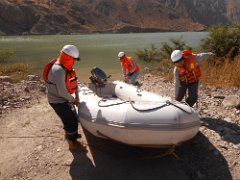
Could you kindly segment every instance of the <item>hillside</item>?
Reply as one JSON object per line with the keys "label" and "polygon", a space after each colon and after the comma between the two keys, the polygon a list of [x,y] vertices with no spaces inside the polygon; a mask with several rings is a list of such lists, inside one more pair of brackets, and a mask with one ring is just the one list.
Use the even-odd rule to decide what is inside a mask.
{"label": "hillside", "polygon": [[229,24],[240,23],[240,1],[236,0],[155,0],[80,0],[2,0],[0,3],[0,34],[4,35],[27,34],[65,34],[88,33],[97,33],[116,32],[120,33],[131,32],[149,32],[180,31],[200,31],[205,30],[207,26],[220,23]]}

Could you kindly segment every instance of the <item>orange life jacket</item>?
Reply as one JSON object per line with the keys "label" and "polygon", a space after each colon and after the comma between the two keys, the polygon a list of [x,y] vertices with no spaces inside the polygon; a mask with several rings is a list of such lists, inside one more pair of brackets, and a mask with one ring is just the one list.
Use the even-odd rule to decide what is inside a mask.
{"label": "orange life jacket", "polygon": [[53,59],[45,65],[43,71],[43,79],[46,83],[47,81],[48,74],[50,70],[53,65],[57,60],[58,59]]}
{"label": "orange life jacket", "polygon": [[69,93],[72,94],[76,92],[77,88],[77,78],[76,73],[74,69],[73,69],[69,71],[67,71],[65,79],[66,87]]}
{"label": "orange life jacket", "polygon": [[183,66],[177,66],[177,69],[179,73],[179,78],[180,82],[188,83],[190,84],[198,81],[201,75],[201,72],[199,64],[195,61],[194,56],[190,50],[185,50],[183,51],[183,55],[184,61]]}
{"label": "orange life jacket", "polygon": [[[76,73],[74,69],[68,70],[60,63],[59,65],[63,67],[66,71],[65,82],[67,90],[70,94],[72,94],[76,92],[77,86],[77,78]],[[48,80],[48,74],[51,68],[56,61],[57,63],[57,59],[55,59],[51,60],[49,63],[48,62],[45,66],[43,70],[43,79],[46,83],[50,84],[54,84],[50,82]]]}
{"label": "orange life jacket", "polygon": [[134,59],[131,57],[125,57],[123,61],[121,61],[122,67],[128,70],[129,73],[132,69],[131,59],[132,60],[135,62],[136,66],[134,70],[132,71],[135,72],[136,72],[140,70],[140,69],[135,60],[136,59]]}

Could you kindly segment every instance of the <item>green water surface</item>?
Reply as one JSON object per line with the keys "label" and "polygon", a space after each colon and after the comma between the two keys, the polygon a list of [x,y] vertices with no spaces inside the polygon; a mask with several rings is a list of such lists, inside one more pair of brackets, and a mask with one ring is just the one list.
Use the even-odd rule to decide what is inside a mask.
{"label": "green water surface", "polygon": [[[121,79],[121,70],[117,55],[119,51],[124,51],[131,56],[135,56],[135,53],[138,49],[149,48],[153,43],[158,49],[163,42],[168,42],[170,38],[177,38],[182,37],[185,42],[193,47],[198,46],[201,39],[206,37],[207,33],[205,32],[178,32],[176,33],[141,33],[119,34],[102,34],[80,35],[51,35],[29,36],[0,36],[0,46],[1,50],[7,49],[11,49],[15,52],[12,60],[18,62],[30,63],[34,65],[34,71],[36,74],[40,74],[45,63],[46,63],[53,58],[57,58],[62,47],[67,44],[74,44],[79,48],[81,61],[75,63],[75,68],[81,81],[88,81],[88,77],[90,76],[90,70],[95,66],[99,67],[104,70],[107,74],[111,74],[113,79]],[[137,61],[142,69],[147,65],[142,62]]]}

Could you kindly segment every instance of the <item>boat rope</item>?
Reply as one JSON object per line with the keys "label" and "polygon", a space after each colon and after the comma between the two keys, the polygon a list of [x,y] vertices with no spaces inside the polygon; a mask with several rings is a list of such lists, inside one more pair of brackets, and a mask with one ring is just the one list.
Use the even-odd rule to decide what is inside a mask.
{"label": "boat rope", "polygon": [[[100,101],[99,99],[98,106],[101,107],[108,107],[122,104],[126,103],[130,103],[133,109],[140,112],[154,111],[155,110],[160,109],[167,106],[171,105],[179,109],[188,114],[192,114],[193,112],[193,111],[190,107],[190,112],[184,109],[172,102],[168,100],[163,105],[152,108],[144,109],[139,109],[134,106],[135,101],[123,101],[116,103],[114,103],[106,105],[101,105],[102,102],[106,102],[108,100],[106,99],[101,99]],[[158,103],[156,102],[155,102],[153,103]],[[187,103],[186,105],[188,105]]]}
{"label": "boat rope", "polygon": [[175,153],[175,145],[171,146],[165,153],[155,155],[142,157],[141,159],[151,159],[160,158],[164,157],[168,155],[172,155],[178,160],[180,160],[179,156]]}
{"label": "boat rope", "polygon": [[[165,102],[185,112],[188,114],[192,114],[193,112],[192,108],[190,108],[191,111],[190,112],[185,110],[179,106],[178,106],[170,101],[168,100]],[[188,105],[190,107],[187,103],[184,104]]]}
{"label": "boat rope", "polygon": [[191,112],[185,110],[179,106],[178,106],[170,101],[168,100],[167,99],[166,103],[160,106],[154,107],[155,108],[143,109],[139,109],[134,106],[134,102],[132,100],[130,103],[133,109],[140,112],[152,111],[163,108],[163,107],[171,105],[189,114],[192,114],[193,113],[192,109]]}
{"label": "boat rope", "polygon": [[108,100],[104,99],[100,99],[102,100],[99,100],[98,105],[100,107],[108,107],[122,104],[126,103],[130,103],[133,101],[124,101],[117,103],[110,104],[106,105],[102,105],[99,103],[103,102],[106,102]]}

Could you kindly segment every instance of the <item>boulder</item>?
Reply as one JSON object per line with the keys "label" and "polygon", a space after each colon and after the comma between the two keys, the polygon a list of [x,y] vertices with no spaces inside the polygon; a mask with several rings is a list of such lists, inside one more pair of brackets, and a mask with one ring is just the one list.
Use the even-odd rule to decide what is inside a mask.
{"label": "boulder", "polygon": [[239,107],[240,105],[240,97],[236,95],[229,95],[231,96],[226,96],[223,101],[222,104],[223,107]]}
{"label": "boulder", "polygon": [[0,82],[6,82],[11,83],[12,81],[12,79],[8,76],[0,76]]}

